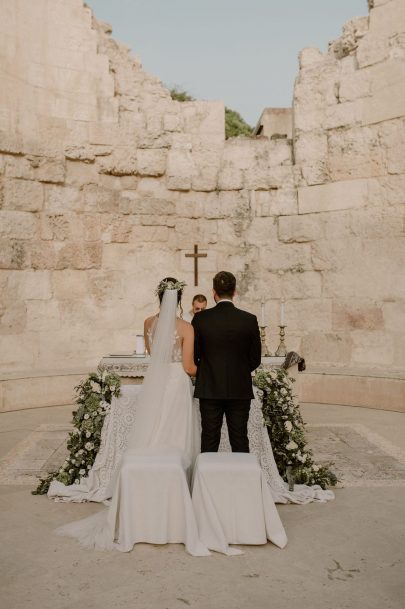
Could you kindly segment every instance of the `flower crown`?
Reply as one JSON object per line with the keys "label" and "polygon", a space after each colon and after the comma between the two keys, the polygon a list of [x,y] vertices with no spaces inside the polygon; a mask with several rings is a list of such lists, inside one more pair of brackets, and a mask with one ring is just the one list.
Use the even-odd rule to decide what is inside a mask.
{"label": "flower crown", "polygon": [[157,287],[155,293],[158,296],[167,290],[171,290],[182,291],[186,285],[187,284],[183,281],[178,281],[174,282],[170,280],[162,280]]}

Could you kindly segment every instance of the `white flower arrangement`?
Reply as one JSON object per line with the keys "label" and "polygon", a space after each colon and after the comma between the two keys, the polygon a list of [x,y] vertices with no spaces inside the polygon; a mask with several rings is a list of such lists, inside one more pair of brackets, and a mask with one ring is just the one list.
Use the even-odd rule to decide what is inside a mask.
{"label": "white flower arrangement", "polygon": [[77,396],[76,400],[77,410],[73,412],[73,422],[75,427],[69,435],[67,445],[69,456],[58,470],[49,474],[46,478],[42,479],[33,494],[45,494],[48,490],[51,480],[56,479],[66,485],[79,484],[82,477],[87,475],[93,464],[100,446],[101,432],[105,417],[110,408],[112,397],[118,397],[120,390],[120,378],[101,366],[96,372],[92,373],[76,387]]}
{"label": "white flower arrangement", "polygon": [[263,421],[268,430],[276,463],[280,474],[291,487],[291,482],[310,484],[318,484],[324,488],[329,485],[333,486],[338,482],[335,475],[330,469],[331,463],[320,465],[314,463],[312,453],[308,447],[305,435],[305,426],[293,390],[294,379],[290,378],[286,370],[273,368],[269,371],[259,367],[254,378],[254,383],[257,389],[257,394],[262,403]]}

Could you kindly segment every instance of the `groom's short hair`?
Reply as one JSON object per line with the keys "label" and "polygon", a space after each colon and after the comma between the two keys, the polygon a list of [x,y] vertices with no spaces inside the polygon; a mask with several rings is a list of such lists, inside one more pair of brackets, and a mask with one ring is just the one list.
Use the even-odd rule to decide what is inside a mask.
{"label": "groom's short hair", "polygon": [[219,271],[215,276],[213,280],[213,288],[219,297],[231,297],[234,295],[236,287],[236,280],[235,276],[231,273],[226,271]]}

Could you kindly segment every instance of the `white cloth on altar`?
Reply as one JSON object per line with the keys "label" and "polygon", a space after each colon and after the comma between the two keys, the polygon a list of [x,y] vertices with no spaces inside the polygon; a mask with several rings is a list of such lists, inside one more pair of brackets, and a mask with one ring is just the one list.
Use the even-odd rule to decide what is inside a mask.
{"label": "white cloth on altar", "polygon": [[196,462],[193,479],[192,502],[201,542],[209,549],[229,555],[241,554],[240,550],[229,547],[229,544],[246,545],[257,545],[266,544],[268,540],[282,549],[287,543],[287,537],[272,497],[266,480],[255,455],[246,453],[228,453],[204,453],[199,455]]}
{"label": "white cloth on altar", "polygon": [[[92,468],[86,478],[81,479],[80,484],[66,486],[56,480],[52,482],[47,495],[61,501],[70,501],[77,502],[88,501],[103,502],[111,498],[111,479],[127,446],[129,430],[136,422],[137,394],[141,386],[133,385],[122,385],[120,397],[112,399],[111,407],[105,418],[102,432],[100,449]],[[311,486],[295,484],[294,491],[288,491],[288,486],[279,475],[273,454],[267,430],[263,423],[263,418],[260,398],[257,396],[252,400],[248,424],[248,431],[250,450],[257,457],[275,503],[289,503],[304,504],[315,501],[324,502],[334,499],[334,493],[330,490],[324,490],[318,485]],[[226,424],[224,419],[219,450],[226,452],[231,452]],[[199,417],[198,400],[193,400],[196,416]]]}

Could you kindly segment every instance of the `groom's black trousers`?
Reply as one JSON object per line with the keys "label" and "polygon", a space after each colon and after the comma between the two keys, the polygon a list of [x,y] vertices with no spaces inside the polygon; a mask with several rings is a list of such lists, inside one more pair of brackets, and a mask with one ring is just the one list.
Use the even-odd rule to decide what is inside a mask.
{"label": "groom's black trousers", "polygon": [[250,404],[250,399],[245,400],[225,399],[200,399],[200,406],[202,427],[201,442],[201,452],[217,452],[219,447],[223,417],[225,413],[231,447],[233,452],[249,452],[249,444],[247,432],[247,425],[249,416]]}

